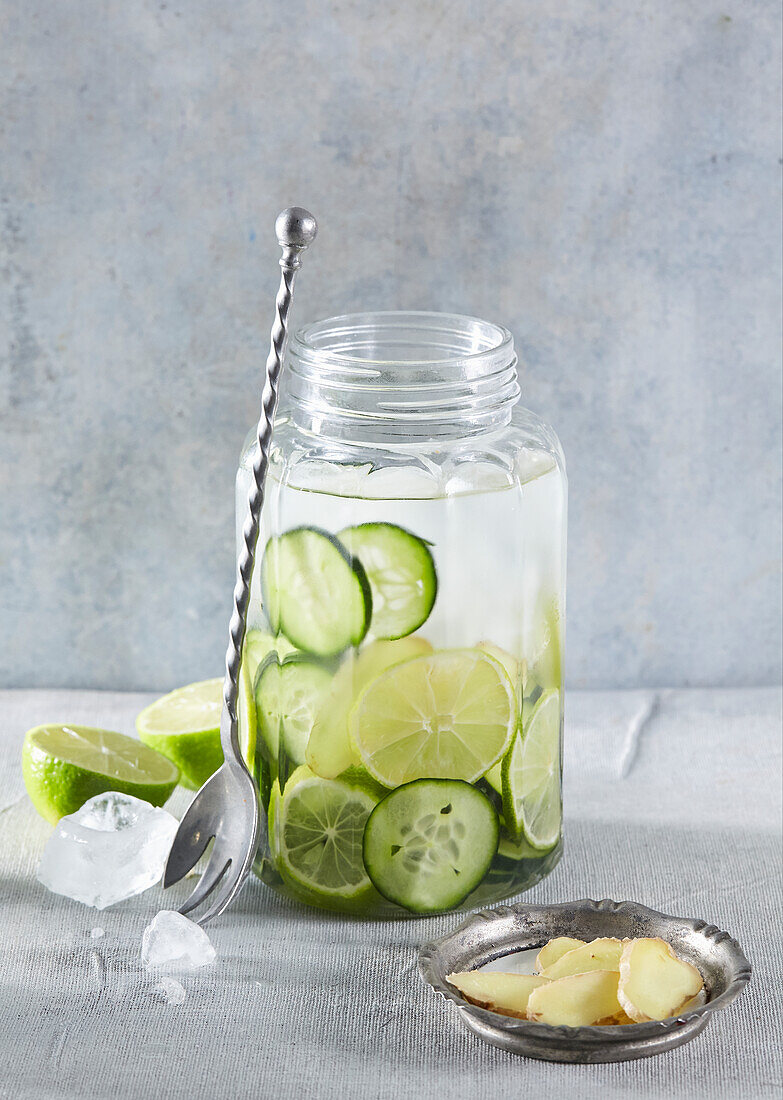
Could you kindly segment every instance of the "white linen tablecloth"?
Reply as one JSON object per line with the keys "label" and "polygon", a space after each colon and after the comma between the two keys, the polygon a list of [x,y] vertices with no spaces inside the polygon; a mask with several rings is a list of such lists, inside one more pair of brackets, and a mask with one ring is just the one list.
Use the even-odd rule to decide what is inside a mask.
{"label": "white linen tablecloth", "polygon": [[[664,1055],[624,1064],[574,1067],[531,1061],[489,1047],[465,1031],[453,1010],[422,984],[416,969],[417,945],[456,926],[461,916],[366,924],[318,913],[279,899],[253,879],[232,909],[209,930],[219,958],[214,966],[180,978],[188,997],[181,1006],[162,1002],[140,964],[141,931],[158,909],[178,903],[191,888],[181,884],[165,896],[159,887],[101,913],[47,892],[35,879],[35,868],[50,827],[35,814],[24,793],[19,760],[24,730],[43,721],[69,721],[133,732],[135,715],[150,696],[93,692],[0,691],[0,1096],[11,1098],[147,1098],[294,1097],[439,1098],[458,1095],[484,1100],[524,1095],[539,1100],[594,1097],[749,1098],[781,1095],[781,693],[755,690],[569,693],[567,700],[565,778],[565,856],[555,872],[526,896],[535,902],[607,897],[636,900],[668,912],[714,922],[740,940],[755,969],[748,991],[690,1044]],[[97,926],[106,931],[99,940],[89,934]]]}

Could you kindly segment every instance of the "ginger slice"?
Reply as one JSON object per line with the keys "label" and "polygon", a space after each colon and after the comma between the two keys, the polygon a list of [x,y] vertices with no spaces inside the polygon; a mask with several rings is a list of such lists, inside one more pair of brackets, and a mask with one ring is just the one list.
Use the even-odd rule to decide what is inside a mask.
{"label": "ginger slice", "polygon": [[623,941],[615,938],[599,938],[568,951],[541,972],[552,980],[571,975],[597,970],[610,970],[619,971],[620,958],[623,948]]}
{"label": "ginger slice", "polygon": [[684,1006],[698,996],[703,987],[702,977],[696,968],[676,955],[670,944],[658,937],[627,941],[620,956],[618,997],[623,1009],[634,1021],[661,1020],[678,1014]]}
{"label": "ginger slice", "polygon": [[553,1025],[586,1026],[612,1022],[622,1012],[617,993],[619,977],[618,971],[595,970],[585,973],[571,975],[549,982],[533,990],[528,1000],[527,1015],[528,1019]]}
{"label": "ginger slice", "polygon": [[535,970],[539,974],[552,965],[562,956],[574,949],[583,946],[585,941],[569,937],[557,937],[550,940],[540,950],[535,961]]}
{"label": "ginger slice", "polygon": [[539,986],[547,983],[548,979],[535,975],[482,971],[472,971],[448,974],[446,979],[451,985],[455,986],[466,999],[479,1006],[504,1015],[522,1019],[527,1018],[527,1004],[531,992]]}

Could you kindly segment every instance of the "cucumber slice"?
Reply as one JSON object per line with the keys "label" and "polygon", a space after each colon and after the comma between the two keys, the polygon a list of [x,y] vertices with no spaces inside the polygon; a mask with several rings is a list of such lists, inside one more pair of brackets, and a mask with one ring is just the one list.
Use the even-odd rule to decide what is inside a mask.
{"label": "cucumber slice", "polygon": [[278,761],[282,751],[294,767],[305,763],[305,752],[315,718],[324,697],[331,686],[332,678],[329,668],[321,662],[300,654],[291,655],[280,662],[276,654],[271,653],[262,663],[257,672],[254,691],[258,732],[265,742],[271,760]]}
{"label": "cucumber slice", "polygon": [[413,912],[422,913],[438,912],[458,905],[476,888],[488,870],[497,849],[499,836],[498,817],[488,798],[469,783],[457,780],[419,779],[399,787],[379,802],[370,815],[364,830],[363,851],[364,864],[375,888],[389,900]]}
{"label": "cucumber slice", "polygon": [[243,662],[247,664],[251,683],[255,681],[256,671],[263,661],[272,651],[276,652],[281,660],[290,654],[298,651],[283,635],[276,636],[264,630],[252,629],[247,631],[245,640]]}
{"label": "cucumber slice", "polygon": [[423,624],[430,614],[437,594],[437,577],[434,560],[428,544],[416,535],[397,525],[386,522],[372,522],[346,528],[337,535],[352,554],[358,557],[365,569],[372,592],[372,612],[371,629],[374,636],[383,639],[396,639],[409,635]]}
{"label": "cucumber slice", "polygon": [[337,656],[351,645],[357,646],[367,633],[372,613],[371,587],[361,563],[352,557],[341,542],[325,531],[310,527],[298,527],[268,541],[262,562],[261,579],[264,604],[274,633],[281,631],[298,648],[323,657]]}

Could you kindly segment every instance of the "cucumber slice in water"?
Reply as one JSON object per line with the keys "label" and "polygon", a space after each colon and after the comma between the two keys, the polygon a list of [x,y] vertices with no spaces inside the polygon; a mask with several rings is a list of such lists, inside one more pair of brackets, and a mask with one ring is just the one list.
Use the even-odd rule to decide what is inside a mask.
{"label": "cucumber slice in water", "polygon": [[243,662],[247,665],[251,683],[254,683],[257,670],[265,658],[272,652],[276,652],[281,660],[290,654],[298,651],[283,635],[276,636],[264,630],[252,629],[247,631],[245,640]]}
{"label": "cucumber slice in water", "polygon": [[340,541],[325,531],[310,527],[298,527],[268,541],[262,562],[261,579],[265,609],[274,632],[282,631],[296,647],[319,656],[336,656],[352,645],[359,645],[367,632],[371,618],[372,601],[369,581],[360,562],[353,558]]}
{"label": "cucumber slice in water", "polygon": [[337,536],[352,554],[358,557],[365,569],[372,591],[372,617],[370,629],[375,637],[383,639],[396,639],[409,635],[423,624],[430,614],[437,594],[437,576],[433,557],[427,543],[416,535],[397,525],[386,522],[372,522],[346,528]]}
{"label": "cucumber slice in water", "polygon": [[280,662],[273,652],[264,661],[257,672],[254,692],[258,733],[264,740],[273,761],[278,761],[281,751],[285,753],[287,760],[297,766],[305,763],[305,752],[315,718],[323,699],[331,685],[332,677],[328,668],[321,662],[303,655],[292,655]]}
{"label": "cucumber slice in water", "polygon": [[420,779],[399,787],[379,802],[370,815],[365,828],[363,846],[364,865],[376,889],[389,900],[413,912],[426,913],[449,909],[459,904],[476,888],[488,870],[498,846],[499,826],[497,814],[486,796],[465,781]]}

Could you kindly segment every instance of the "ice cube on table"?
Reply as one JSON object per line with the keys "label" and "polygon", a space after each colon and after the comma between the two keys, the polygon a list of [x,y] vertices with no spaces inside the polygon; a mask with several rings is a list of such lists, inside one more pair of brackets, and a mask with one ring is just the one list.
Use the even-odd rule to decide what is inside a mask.
{"label": "ice cube on table", "polygon": [[142,944],[142,962],[147,969],[192,970],[214,962],[216,954],[207,934],[201,927],[177,911],[164,910],[158,913],[150,925],[144,930]]}
{"label": "ice cube on table", "polygon": [[187,994],[185,989],[180,982],[170,977],[163,976],[155,987],[156,990],[168,1004],[180,1005],[186,1000]]}
{"label": "ice cube on table", "polygon": [[79,811],[60,820],[45,847],[38,870],[38,879],[50,890],[96,908],[101,909],[144,891],[160,880],[179,823],[170,813],[132,796],[116,792],[107,792],[89,799]]}

